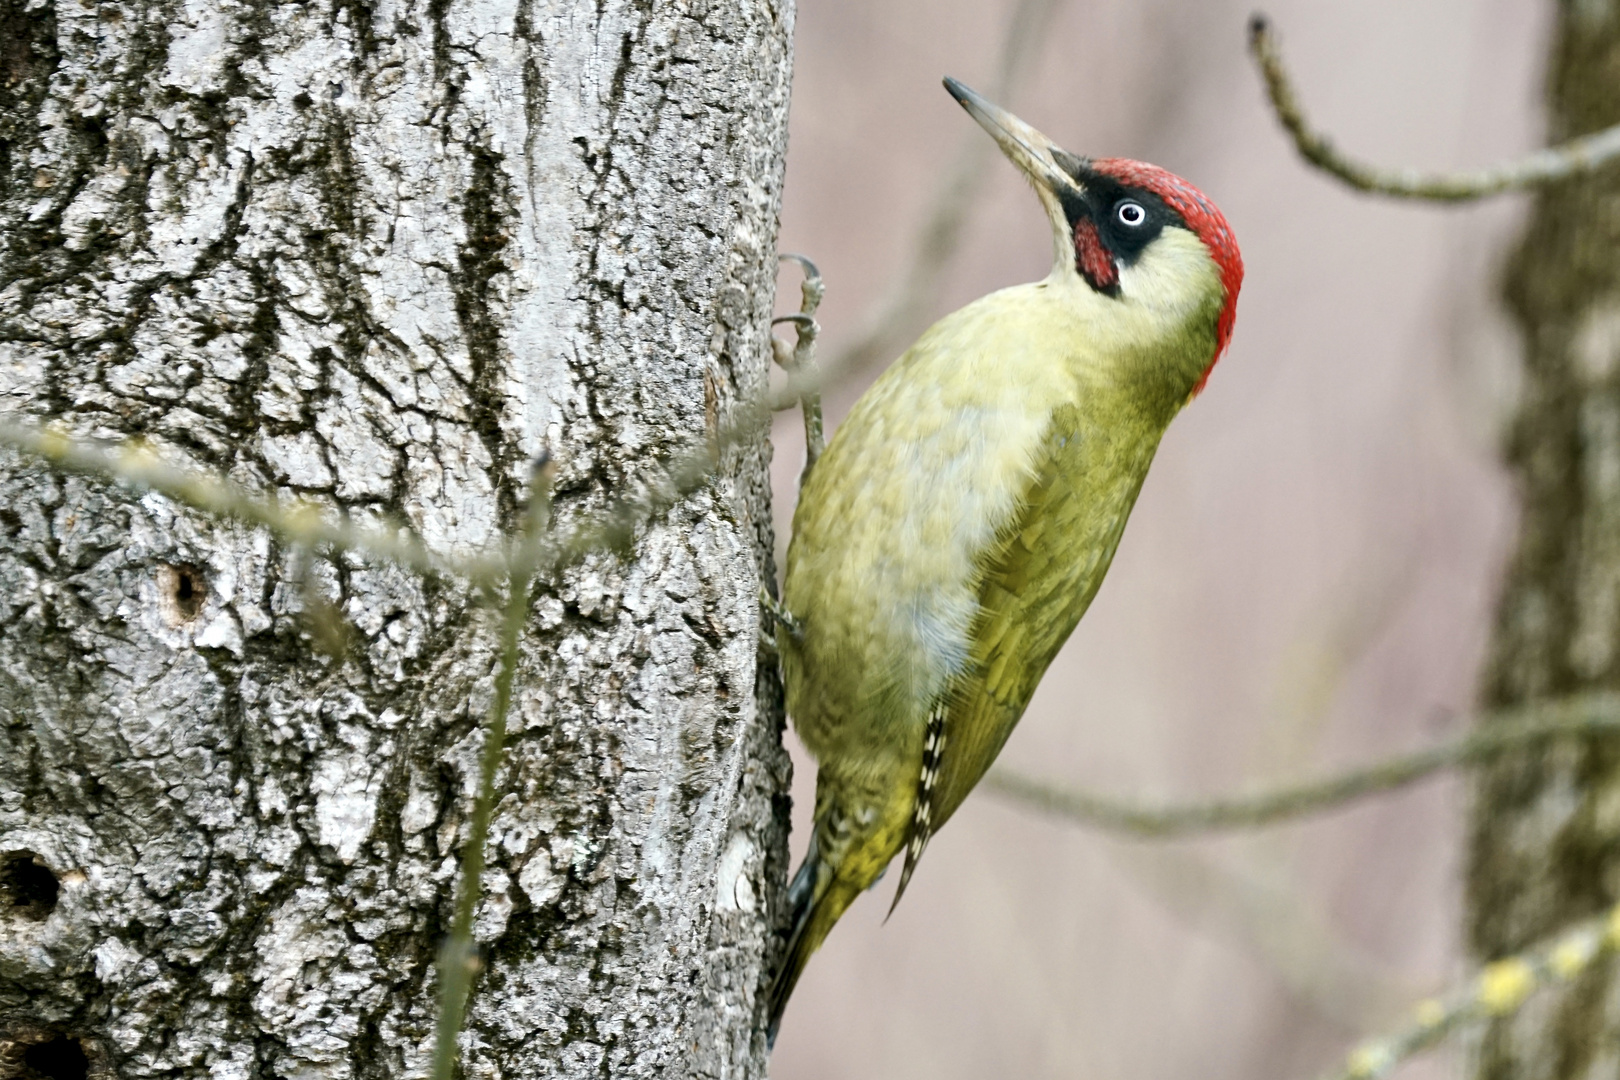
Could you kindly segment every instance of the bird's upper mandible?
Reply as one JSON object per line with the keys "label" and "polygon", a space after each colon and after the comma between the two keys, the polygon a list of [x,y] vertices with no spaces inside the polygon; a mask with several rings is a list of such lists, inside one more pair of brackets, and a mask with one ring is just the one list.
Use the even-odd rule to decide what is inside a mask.
{"label": "bird's upper mandible", "polygon": [[[953,78],[944,79],[945,87],[1030,180],[1046,209],[1054,230],[1055,273],[1075,274],[1096,291],[1115,298],[1128,298],[1131,271],[1167,229],[1182,230],[1196,238],[1219,286],[1221,306],[1215,329],[1215,349],[1193,393],[1198,393],[1231,338],[1243,275],[1242,257],[1234,234],[1221,211],[1197,187],[1159,166],[1124,158],[1087,159],[1068,153],[1031,126]],[[1161,294],[1172,292],[1178,269],[1190,281],[1194,275],[1180,266],[1166,272],[1144,276],[1141,299],[1162,300]]]}

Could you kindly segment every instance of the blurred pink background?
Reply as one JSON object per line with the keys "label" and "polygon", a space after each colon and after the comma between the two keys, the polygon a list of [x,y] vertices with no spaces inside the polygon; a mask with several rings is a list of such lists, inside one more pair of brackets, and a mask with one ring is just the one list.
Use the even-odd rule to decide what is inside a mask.
{"label": "blurred pink background", "polygon": [[[1248,8],[1220,0],[1066,0],[1009,107],[1075,153],[1146,158],[1192,179],[1225,210],[1248,264],[1234,344],[1201,398],[1172,425],[1103,591],[1051,671],[1000,761],[1030,774],[1148,798],[1193,798],[1300,777],[1428,744],[1464,723],[1490,627],[1499,568],[1513,538],[1513,499],[1495,450],[1514,395],[1517,345],[1496,301],[1496,279],[1525,207],[1514,197],[1460,210],[1406,205],[1354,195],[1300,164],[1270,115],[1244,49]],[[789,1009],[771,1067],[775,1079],[1311,1077],[1466,970],[1459,938],[1466,786],[1445,779],[1306,823],[1216,840],[1146,843],[1113,840],[977,792],[930,848],[901,908],[882,926],[893,876],[855,906],[811,965]],[[985,137],[938,85],[946,73],[988,90],[1010,0],[801,0],[782,248],[814,256],[827,280],[822,356],[836,355],[901,268],[939,180],[966,140]],[[1347,149],[1379,163],[1434,167],[1483,164],[1539,145],[1540,79],[1551,4],[1504,0],[1364,1],[1270,7],[1308,112]],[[1035,200],[1011,167],[997,160],[933,314],[1048,271],[1051,241]],[[787,413],[775,427],[778,528],[785,547],[803,444],[797,416]],[[806,844],[814,768],[796,745],[794,861]],[[1402,1077],[1453,1076],[1459,1059],[1443,1051],[1406,1068]],[[837,421],[876,371],[828,393],[829,421]],[[781,309],[797,298],[796,274],[784,271]]]}

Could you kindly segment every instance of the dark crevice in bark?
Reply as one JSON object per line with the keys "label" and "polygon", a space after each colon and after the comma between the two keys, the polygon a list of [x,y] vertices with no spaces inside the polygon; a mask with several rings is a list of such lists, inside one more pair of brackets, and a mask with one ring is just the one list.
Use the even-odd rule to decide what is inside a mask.
{"label": "dark crevice in bark", "polygon": [[245,334],[241,349],[245,367],[240,377],[231,383],[228,400],[232,410],[226,430],[233,432],[243,439],[256,428],[259,409],[256,398],[266,384],[270,374],[270,361],[278,349],[280,333],[274,278],[269,268],[255,261],[246,263],[244,269],[252,288],[252,315],[244,328]]}
{"label": "dark crevice in bark", "polygon": [[0,200],[9,199],[12,185],[19,182],[12,169],[15,150],[32,142],[37,126],[37,117],[60,57],[57,45],[57,24],[54,6],[44,5],[30,11],[28,0],[5,0],[0,5]]}
{"label": "dark crevice in bark", "polygon": [[524,155],[529,189],[532,193],[536,185],[536,139],[544,124],[549,88],[545,72],[546,43],[543,35],[535,25],[533,10],[537,0],[522,0],[514,19],[514,33],[524,45],[523,73],[525,134]]}
{"label": "dark crevice in bark", "polygon": [[502,315],[496,279],[507,271],[505,254],[509,240],[511,201],[503,168],[504,158],[480,142],[465,147],[470,167],[469,183],[463,197],[462,218],[467,237],[458,249],[458,267],[451,275],[457,317],[466,342],[472,374],[470,386],[472,423],[492,461],[498,502],[498,518],[505,530],[512,531],[518,526],[520,490],[515,481],[519,448],[510,443],[503,426],[504,379],[508,376],[500,328]]}
{"label": "dark crevice in bark", "polygon": [[[633,5],[637,22],[620,33],[618,55],[603,102],[605,118],[598,141],[582,135],[575,138],[584,164],[595,175],[595,185],[586,202],[606,224],[587,244],[588,260],[584,276],[592,294],[585,327],[592,346],[584,358],[588,367],[578,373],[585,404],[591,419],[610,446],[620,442],[620,424],[603,404],[603,395],[612,398],[619,389],[602,372],[611,331],[608,326],[608,309],[613,309],[620,321],[631,307],[621,287],[605,277],[601,266],[602,246],[615,242],[619,215],[609,188],[616,178],[624,190],[634,190],[634,180],[617,169],[614,154],[619,141],[635,142],[620,131],[620,115],[625,106],[628,74],[637,62],[637,45],[646,39],[646,26],[652,12],[646,2]],[[598,482],[610,489],[624,483],[627,477],[621,463],[612,456],[598,454]],[[599,7],[597,14],[598,27],[604,15]],[[627,389],[635,395],[634,382]]]}
{"label": "dark crevice in bark", "polygon": [[341,19],[346,19],[359,44],[360,59],[364,61],[373,57],[377,47],[377,37],[374,23],[375,15],[373,5],[367,0],[334,0],[332,8],[334,26]]}

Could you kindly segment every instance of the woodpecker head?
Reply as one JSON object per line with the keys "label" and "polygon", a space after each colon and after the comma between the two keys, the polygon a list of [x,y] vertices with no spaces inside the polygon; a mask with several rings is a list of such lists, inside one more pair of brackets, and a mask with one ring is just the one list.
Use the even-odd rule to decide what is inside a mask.
{"label": "woodpecker head", "polygon": [[1212,320],[1213,346],[1192,393],[1200,391],[1230,339],[1244,270],[1235,237],[1221,212],[1193,185],[1158,166],[1121,158],[1088,159],[1069,154],[1033,128],[953,78],[944,79],[945,87],[1031,181],[1046,210],[1054,231],[1054,277],[1080,281],[1093,292],[1128,307],[1145,308],[1162,320]]}

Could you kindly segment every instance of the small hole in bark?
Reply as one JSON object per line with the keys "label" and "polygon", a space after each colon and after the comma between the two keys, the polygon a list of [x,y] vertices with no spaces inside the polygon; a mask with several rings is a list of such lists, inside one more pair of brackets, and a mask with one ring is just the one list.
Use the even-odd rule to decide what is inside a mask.
{"label": "small hole in bark", "polygon": [[188,568],[180,568],[177,572],[177,577],[175,596],[177,606],[185,617],[194,618],[199,611],[204,594],[199,582]]}
{"label": "small hole in bark", "polygon": [[37,921],[44,920],[57,905],[59,885],[56,877],[37,855],[31,852],[23,851],[8,854],[0,862],[0,903],[7,912]]}
{"label": "small hole in bark", "polygon": [[208,590],[206,578],[201,569],[191,564],[179,564],[160,568],[159,584],[165,616],[172,625],[179,625],[194,621],[201,613],[208,596]]}
{"label": "small hole in bark", "polygon": [[35,1073],[50,1080],[86,1080],[89,1069],[88,1057],[79,1041],[65,1036],[60,1036],[50,1040],[27,1047],[23,1056],[25,1065]]}

